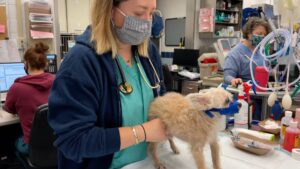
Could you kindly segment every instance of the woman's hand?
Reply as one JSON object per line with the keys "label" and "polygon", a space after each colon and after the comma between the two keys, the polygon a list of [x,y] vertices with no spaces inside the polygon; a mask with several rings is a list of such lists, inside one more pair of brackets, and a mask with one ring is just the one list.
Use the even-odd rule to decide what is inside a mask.
{"label": "woman's hand", "polygon": [[143,124],[144,127],[146,132],[147,137],[146,140],[148,142],[160,142],[166,140],[168,138],[166,132],[165,127],[161,120],[158,118],[157,118]]}
{"label": "woman's hand", "polygon": [[[152,120],[143,124],[143,127],[140,125],[138,125],[130,127],[123,127],[119,128],[120,135],[121,145],[120,149],[123,149],[133,145],[137,143],[137,138],[140,142],[144,141],[151,142],[160,142],[165,140],[168,138],[166,134],[165,127],[160,119],[155,119],[153,120]],[[145,132],[145,134],[143,128],[144,126]],[[135,133],[136,134],[137,137],[135,137]],[[134,127],[135,132],[133,130]],[[146,135],[146,140],[145,138]]]}
{"label": "woman's hand", "polygon": [[235,87],[239,84],[242,84],[243,82],[241,78],[236,78],[231,80],[231,85]]}

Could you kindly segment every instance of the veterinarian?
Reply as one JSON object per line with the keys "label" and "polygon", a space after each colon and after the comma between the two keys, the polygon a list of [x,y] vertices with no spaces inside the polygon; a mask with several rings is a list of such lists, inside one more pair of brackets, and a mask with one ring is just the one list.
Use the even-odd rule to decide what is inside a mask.
{"label": "veterinarian", "polygon": [[147,155],[147,142],[160,142],[167,138],[161,121],[157,119],[147,122],[149,104],[156,97],[163,94],[166,90],[163,84],[162,69],[159,53],[153,44],[149,42],[152,22],[152,14],[156,7],[156,0],[99,0],[94,1],[91,18],[91,24],[82,35],[77,38],[76,43],[65,58],[56,78],[49,100],[49,123],[54,130],[57,138],[54,144],[58,148],[59,162],[59,169],[110,169],[120,168],[131,163],[145,159]]}
{"label": "veterinarian", "polygon": [[[271,30],[270,25],[264,20],[257,17],[249,19],[243,28],[243,36],[244,40],[235,46],[229,53],[225,60],[224,71],[224,79],[225,83],[230,84],[233,86],[237,86],[237,85],[247,81],[251,80],[250,68],[249,63],[250,65],[250,57],[252,56],[253,52],[256,47],[262,40]],[[261,100],[257,99],[255,101],[255,111],[253,114],[253,119],[260,120],[261,116]],[[263,66],[263,60],[258,52],[253,56],[254,64],[254,71],[256,66]]]}
{"label": "veterinarian", "polygon": [[[261,41],[271,30],[270,25],[264,20],[256,17],[248,20],[248,22],[244,25],[243,30],[243,36],[244,40],[235,46],[229,53],[225,59],[224,72],[224,82],[231,85],[235,86],[251,79],[250,68],[249,66],[250,62],[250,58],[252,55],[255,48]],[[254,59],[254,66],[262,66],[263,62],[262,58],[258,52],[254,56],[253,61]]]}

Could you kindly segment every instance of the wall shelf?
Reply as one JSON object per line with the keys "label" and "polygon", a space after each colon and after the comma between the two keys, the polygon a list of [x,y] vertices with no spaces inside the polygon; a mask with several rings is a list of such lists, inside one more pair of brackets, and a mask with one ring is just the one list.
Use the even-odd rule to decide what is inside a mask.
{"label": "wall shelf", "polygon": [[216,35],[212,32],[199,32],[199,38],[209,39],[213,39],[226,38],[230,38],[228,39],[235,38],[241,38],[238,36],[218,36]]}
{"label": "wall shelf", "polygon": [[216,25],[238,25],[238,23],[234,23],[224,22],[215,22]]}
{"label": "wall shelf", "polygon": [[222,38],[239,38],[241,37],[233,36],[214,36],[211,38],[217,38],[215,39]]}
{"label": "wall shelf", "polygon": [[[226,32],[231,32],[228,34],[232,35],[232,26],[235,35],[237,31],[241,31],[242,13],[242,11],[243,1],[235,0],[228,1],[226,0],[203,0],[202,2],[201,0],[201,5],[199,17],[199,37],[202,38],[237,38],[239,37],[234,37],[228,36],[230,37],[221,36],[223,37],[216,36],[217,34],[226,35],[227,35]],[[231,21],[233,22],[228,22]]]}
{"label": "wall shelf", "polygon": [[231,10],[221,9],[216,9],[216,11],[225,12],[235,13],[239,13],[240,11]]}

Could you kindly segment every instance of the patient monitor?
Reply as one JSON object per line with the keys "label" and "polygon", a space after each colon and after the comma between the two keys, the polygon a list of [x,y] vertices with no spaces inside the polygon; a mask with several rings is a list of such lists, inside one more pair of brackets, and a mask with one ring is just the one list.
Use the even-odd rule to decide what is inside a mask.
{"label": "patient monitor", "polygon": [[223,70],[224,68],[224,64],[225,58],[228,54],[231,49],[231,45],[228,39],[218,39],[216,43],[214,43],[214,46],[216,51],[218,55],[218,60],[219,66],[218,64],[219,70]]}

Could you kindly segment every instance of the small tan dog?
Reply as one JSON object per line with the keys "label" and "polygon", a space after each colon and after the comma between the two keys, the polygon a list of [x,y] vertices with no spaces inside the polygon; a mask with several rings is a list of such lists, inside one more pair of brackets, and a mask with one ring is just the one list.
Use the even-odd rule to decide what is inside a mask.
{"label": "small tan dog", "polygon": [[[232,100],[232,95],[223,89],[217,88],[213,88],[211,89],[205,90],[185,96],[174,92],[167,93],[166,95],[157,98],[151,103],[149,113],[149,119],[160,118],[166,127],[166,131],[169,136],[169,140],[171,148],[175,154],[180,154],[174,143],[172,137],[174,136],[189,143],[191,147],[191,151],[194,158],[199,169],[206,169],[205,161],[203,154],[203,150],[206,143],[210,144],[212,158],[214,169],[221,169],[220,165],[219,148],[217,140],[217,132],[218,134],[220,115],[217,113],[212,113],[216,116],[213,118],[209,117],[204,111],[214,108],[226,108]],[[164,169],[165,167],[157,157],[156,150],[159,143],[149,143],[149,150],[155,163],[155,167],[159,169]]]}

